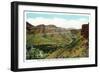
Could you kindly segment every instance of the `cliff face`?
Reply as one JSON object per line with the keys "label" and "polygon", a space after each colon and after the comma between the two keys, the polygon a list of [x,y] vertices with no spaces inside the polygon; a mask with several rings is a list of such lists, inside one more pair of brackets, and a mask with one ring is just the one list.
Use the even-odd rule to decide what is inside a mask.
{"label": "cliff face", "polygon": [[89,37],[89,24],[83,24],[82,26],[81,35],[86,39],[90,38]]}
{"label": "cliff face", "polygon": [[33,32],[36,33],[45,33],[45,25],[43,24],[41,24],[37,26],[36,25]]}
{"label": "cliff face", "polygon": [[33,29],[34,26],[27,22],[26,23],[26,27],[28,31],[29,29],[29,31]]}
{"label": "cliff face", "polygon": [[31,25],[30,23],[26,22],[27,30],[27,32],[32,34],[36,34],[41,33],[39,34],[43,33],[41,34],[46,33],[55,33],[55,34],[59,32],[64,32],[68,31],[64,28],[54,26],[56,25],[50,24],[51,25],[40,24],[36,26]]}
{"label": "cliff face", "polygon": [[34,27],[34,26],[27,22],[26,23],[26,29],[27,33],[32,33],[32,31]]}

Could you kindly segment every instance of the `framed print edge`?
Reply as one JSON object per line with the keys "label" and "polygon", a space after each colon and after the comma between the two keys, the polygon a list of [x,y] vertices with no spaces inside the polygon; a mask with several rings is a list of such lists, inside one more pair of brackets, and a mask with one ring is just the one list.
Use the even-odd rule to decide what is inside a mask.
{"label": "framed print edge", "polygon": [[[21,71],[26,71],[39,70],[43,70],[58,69],[73,68],[89,67],[96,67],[97,65],[97,43],[98,45],[97,40],[98,40],[97,37],[98,39],[97,34],[97,7],[95,6],[88,6],[74,5],[69,5],[65,4],[67,5],[61,4],[54,4],[44,3],[40,3],[26,2],[19,2],[15,1],[11,3],[11,71],[16,71],[14,72]],[[43,67],[29,68],[19,68],[18,65],[18,56],[19,58],[18,53],[18,35],[19,37],[18,32],[19,34],[18,29],[18,21],[19,23],[18,18],[18,6],[21,5],[29,5],[44,6],[59,7],[63,7],[67,8],[65,7],[74,8],[79,8],[90,9],[88,8],[96,10],[95,11],[95,64],[91,64],[81,65],[75,65],[65,66],[67,65],[63,66],[57,66],[47,67]]]}
{"label": "framed print edge", "polygon": [[17,3],[13,2],[11,4],[11,70],[13,71],[17,71],[18,69],[18,31],[17,33],[18,29],[18,10]]}
{"label": "framed print edge", "polygon": [[95,22],[96,20],[95,25],[95,33],[96,31],[95,36],[95,65],[98,66],[98,7],[95,7]]}

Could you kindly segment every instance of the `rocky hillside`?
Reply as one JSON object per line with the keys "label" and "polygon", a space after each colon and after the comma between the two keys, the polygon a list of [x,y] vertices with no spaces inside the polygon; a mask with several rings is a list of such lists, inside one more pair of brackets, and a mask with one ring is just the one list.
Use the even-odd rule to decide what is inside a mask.
{"label": "rocky hillside", "polygon": [[86,39],[88,39],[89,35],[89,24],[83,24],[82,26],[81,35]]}
{"label": "rocky hillside", "polygon": [[55,26],[54,24],[47,25],[43,24],[40,24],[36,26],[34,26],[31,24],[27,22],[26,21],[26,25],[27,31],[31,33],[32,34],[36,34],[34,33],[39,34],[48,33],[48,34],[52,33],[56,33],[55,34],[59,32],[60,33],[66,33],[67,31],[71,31],[75,33],[76,31],[76,33],[80,30],[76,30],[75,28],[75,30],[71,28],[72,29],[67,29]]}

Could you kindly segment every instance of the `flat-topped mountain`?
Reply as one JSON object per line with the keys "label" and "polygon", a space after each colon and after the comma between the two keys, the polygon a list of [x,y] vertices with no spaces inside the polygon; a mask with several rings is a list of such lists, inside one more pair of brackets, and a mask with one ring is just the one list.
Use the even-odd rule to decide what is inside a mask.
{"label": "flat-topped mountain", "polygon": [[26,23],[27,30],[30,34],[31,33],[35,34],[36,32],[36,34],[41,33],[39,34],[44,33],[55,33],[55,34],[59,32],[63,32],[63,33],[67,31],[68,31],[68,30],[64,28],[58,27],[52,24],[48,25],[42,24],[36,25],[38,26],[33,26],[33,25],[27,22]]}

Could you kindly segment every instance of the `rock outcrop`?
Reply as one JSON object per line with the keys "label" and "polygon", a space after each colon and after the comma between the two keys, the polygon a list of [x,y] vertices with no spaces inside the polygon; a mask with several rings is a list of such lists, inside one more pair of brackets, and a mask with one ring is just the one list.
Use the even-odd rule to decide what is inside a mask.
{"label": "rock outcrop", "polygon": [[86,39],[90,38],[89,37],[89,24],[83,24],[82,26],[81,35]]}
{"label": "rock outcrop", "polygon": [[36,26],[34,26],[31,24],[27,22],[26,21],[27,31],[29,33],[37,34],[40,33],[38,34],[49,33],[55,33],[55,34],[59,32],[63,32],[63,33],[67,31],[65,28],[57,27],[55,25],[51,24],[50,25],[40,24]]}

